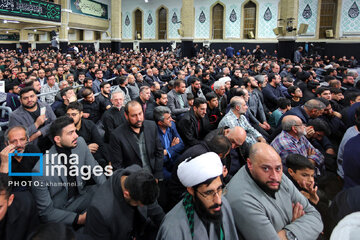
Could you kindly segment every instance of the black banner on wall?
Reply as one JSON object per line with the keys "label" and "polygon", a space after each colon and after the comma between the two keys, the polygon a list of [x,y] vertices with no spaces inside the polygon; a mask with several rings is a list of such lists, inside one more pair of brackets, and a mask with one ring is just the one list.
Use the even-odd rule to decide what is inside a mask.
{"label": "black banner on wall", "polygon": [[4,15],[19,16],[29,18],[44,20],[57,22],[61,22],[61,6],[57,4],[46,2],[41,1],[25,0],[0,0],[0,14]]}

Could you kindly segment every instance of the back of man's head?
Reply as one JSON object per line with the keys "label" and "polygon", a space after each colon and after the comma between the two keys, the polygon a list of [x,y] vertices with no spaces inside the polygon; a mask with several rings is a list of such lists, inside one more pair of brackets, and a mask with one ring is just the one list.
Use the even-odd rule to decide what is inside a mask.
{"label": "back of man's head", "polygon": [[0,194],[1,196],[4,195],[6,200],[7,199],[10,197],[12,189],[12,185],[10,184],[11,180],[11,177],[7,176],[9,175],[5,173],[0,173]]}
{"label": "back of man's head", "polygon": [[141,171],[134,172],[129,175],[125,180],[124,185],[125,189],[129,192],[131,199],[135,201],[138,201],[145,205],[149,205],[155,202],[159,195],[159,188],[157,184],[155,179],[152,174],[145,170],[139,170]]}

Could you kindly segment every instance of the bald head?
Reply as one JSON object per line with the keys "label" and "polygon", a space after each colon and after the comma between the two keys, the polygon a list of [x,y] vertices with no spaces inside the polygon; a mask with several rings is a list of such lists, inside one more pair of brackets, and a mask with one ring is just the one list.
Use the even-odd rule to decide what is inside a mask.
{"label": "bald head", "polygon": [[232,148],[235,148],[241,146],[245,142],[246,138],[246,131],[241,127],[237,126],[229,130],[228,134],[226,136],[230,141],[232,144]]}
{"label": "bald head", "polygon": [[252,163],[254,163],[258,161],[260,159],[263,161],[267,161],[264,159],[273,159],[281,163],[281,159],[278,153],[277,153],[273,147],[266,143],[259,142],[254,144],[250,147],[249,154],[249,158]]}
{"label": "bald head", "polygon": [[288,115],[283,118],[281,123],[282,125],[282,130],[283,130],[288,132],[292,130],[292,126],[298,125],[303,123],[302,122],[300,118],[294,115]]}

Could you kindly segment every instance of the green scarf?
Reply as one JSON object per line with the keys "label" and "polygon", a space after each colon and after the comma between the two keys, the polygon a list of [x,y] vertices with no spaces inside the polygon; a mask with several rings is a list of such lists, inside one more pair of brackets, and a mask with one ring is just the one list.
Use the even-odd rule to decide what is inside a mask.
{"label": "green scarf", "polygon": [[[193,240],[194,236],[194,214],[195,210],[194,209],[193,198],[191,194],[187,193],[186,193],[183,199],[183,202],[182,202],[185,209],[185,210],[189,225],[192,238]],[[220,240],[225,240],[225,238],[222,227],[220,227]]]}

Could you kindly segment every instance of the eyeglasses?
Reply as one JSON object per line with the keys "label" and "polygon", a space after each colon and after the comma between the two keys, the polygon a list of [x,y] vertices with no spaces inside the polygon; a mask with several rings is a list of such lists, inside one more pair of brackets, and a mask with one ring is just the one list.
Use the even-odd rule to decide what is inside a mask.
{"label": "eyeglasses", "polygon": [[201,196],[207,200],[211,200],[212,199],[216,197],[214,196],[218,195],[220,198],[223,193],[225,195],[227,191],[227,188],[225,186],[221,186],[216,190],[210,190],[202,193],[198,191],[198,192]]}

